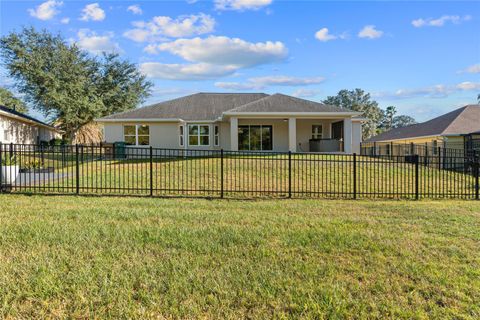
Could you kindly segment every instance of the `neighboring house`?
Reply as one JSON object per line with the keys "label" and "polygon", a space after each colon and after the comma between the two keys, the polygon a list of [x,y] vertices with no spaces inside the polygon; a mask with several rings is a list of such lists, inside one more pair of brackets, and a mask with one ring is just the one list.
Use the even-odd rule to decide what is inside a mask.
{"label": "neighboring house", "polygon": [[52,139],[61,137],[61,132],[54,127],[29,116],[11,109],[7,108],[4,106],[0,106],[0,142],[4,144],[8,143],[23,144],[37,144],[41,141],[48,141]]}
{"label": "neighboring house", "polygon": [[227,93],[199,93],[98,119],[104,130],[104,140],[109,143],[125,141],[127,145],[150,146],[161,148],[213,150],[244,150],[308,152],[340,152],[351,153],[360,151],[362,118],[361,113],[350,110],[280,94],[248,93],[235,94]]}
{"label": "neighboring house", "polygon": [[480,131],[480,105],[468,105],[423,123],[411,125],[406,127],[393,129],[373,137],[364,142],[374,142],[378,145],[391,143],[398,144],[416,144],[437,147],[443,147],[451,149],[463,149],[465,148],[468,137],[476,137],[475,132]]}

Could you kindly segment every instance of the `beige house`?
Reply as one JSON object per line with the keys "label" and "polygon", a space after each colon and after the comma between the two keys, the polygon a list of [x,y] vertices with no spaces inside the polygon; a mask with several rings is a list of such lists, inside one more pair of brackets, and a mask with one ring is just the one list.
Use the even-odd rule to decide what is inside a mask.
{"label": "beige house", "polygon": [[379,147],[390,144],[403,144],[426,145],[430,147],[444,147],[450,149],[455,149],[464,150],[469,137],[475,138],[475,132],[480,132],[480,105],[467,105],[443,115],[425,122],[401,128],[396,128],[373,137],[367,140],[366,143],[375,143]]}
{"label": "beige house", "polygon": [[37,144],[41,141],[48,141],[54,138],[61,138],[61,133],[56,128],[24,114],[0,105],[0,142],[4,144],[8,143],[21,144]]}
{"label": "beige house", "polygon": [[352,153],[360,151],[362,122],[361,113],[350,110],[280,94],[269,95],[262,93],[243,94],[219,93],[199,93],[191,95],[95,120],[103,126],[105,143],[124,142],[128,145],[137,146],[151,146],[160,148],[210,150],[224,149],[233,151],[242,150],[248,151],[337,152]]}

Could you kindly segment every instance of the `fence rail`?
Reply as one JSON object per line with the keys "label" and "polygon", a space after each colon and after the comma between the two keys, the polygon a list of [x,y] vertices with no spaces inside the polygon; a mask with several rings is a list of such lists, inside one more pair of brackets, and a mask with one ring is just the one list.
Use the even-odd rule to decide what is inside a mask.
{"label": "fence rail", "polygon": [[462,164],[462,170],[448,170],[444,165],[445,159],[436,155],[380,156],[278,152],[252,152],[217,150],[192,150],[143,147],[129,147],[119,150],[104,146],[86,146],[82,145],[48,146],[17,144],[0,145],[0,161],[2,165],[0,176],[2,192],[81,194],[164,196],[184,196],[234,198],[276,197],[295,198],[405,198],[409,199],[432,198],[446,198],[479,199],[479,160],[451,155],[448,162]]}

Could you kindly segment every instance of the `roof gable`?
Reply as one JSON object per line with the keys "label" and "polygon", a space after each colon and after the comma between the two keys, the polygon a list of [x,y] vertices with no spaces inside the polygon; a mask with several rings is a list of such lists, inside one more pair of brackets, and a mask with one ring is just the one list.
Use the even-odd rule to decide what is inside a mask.
{"label": "roof gable", "polygon": [[407,139],[412,138],[426,136],[461,135],[480,130],[480,105],[467,105],[443,115],[425,122],[401,128],[396,128],[378,135],[367,140],[367,142],[371,142],[389,140]]}

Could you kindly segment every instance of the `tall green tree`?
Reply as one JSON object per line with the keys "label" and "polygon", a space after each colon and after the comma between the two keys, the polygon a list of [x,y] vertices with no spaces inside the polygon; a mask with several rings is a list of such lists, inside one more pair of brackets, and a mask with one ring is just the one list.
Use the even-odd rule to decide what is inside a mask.
{"label": "tall green tree", "polygon": [[5,88],[1,87],[0,88],[0,105],[7,107],[7,108],[15,110],[22,113],[27,113],[28,109],[25,103],[14,95],[11,91]]}
{"label": "tall green tree", "polygon": [[382,120],[383,116],[382,110],[378,107],[378,103],[371,98],[370,94],[361,89],[358,88],[353,90],[342,90],[338,92],[336,96],[328,96],[322,103],[338,106],[356,111],[363,112],[363,114],[368,120],[362,127],[362,133],[363,139],[368,139],[377,133],[377,128]]}
{"label": "tall green tree", "polygon": [[382,124],[382,128],[385,130],[390,130],[393,126],[394,119],[397,112],[396,108],[393,106],[388,106],[385,110],[384,114],[384,118]]}
{"label": "tall green tree", "polygon": [[24,28],[19,33],[13,32],[0,39],[0,53],[9,75],[14,79],[17,90],[25,95],[27,101],[31,103],[34,108],[44,113],[47,117],[55,119],[66,133],[67,138],[72,139],[77,130],[94,119],[102,116],[135,108],[139,104],[149,95],[152,85],[140,72],[135,65],[122,59],[117,54],[105,54],[100,57],[93,56],[82,50],[77,46],[66,41],[58,34],[53,34],[45,30],[38,31],[33,28]]}
{"label": "tall green tree", "polygon": [[398,128],[405,127],[411,125],[418,123],[417,122],[413,117],[405,115],[398,115],[400,116],[395,116],[393,119],[393,123],[392,128]]}

